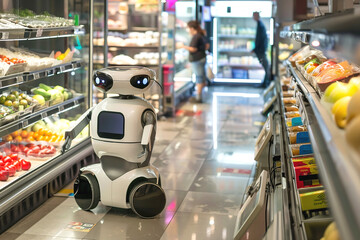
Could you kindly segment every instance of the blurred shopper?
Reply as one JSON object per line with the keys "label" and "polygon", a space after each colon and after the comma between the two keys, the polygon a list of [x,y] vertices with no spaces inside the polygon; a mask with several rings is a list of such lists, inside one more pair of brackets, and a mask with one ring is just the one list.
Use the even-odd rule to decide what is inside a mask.
{"label": "blurred shopper", "polygon": [[196,81],[197,93],[196,98],[191,98],[190,101],[200,103],[202,102],[202,93],[203,89],[206,85],[206,74],[205,70],[206,58],[206,48],[209,46],[205,38],[205,34],[204,30],[200,26],[200,24],[196,21],[189,21],[187,24],[189,32],[192,37],[189,46],[181,45],[179,46],[189,51],[189,60],[191,64],[192,71],[196,76]]}
{"label": "blurred shopper", "polygon": [[253,19],[257,22],[257,26],[255,42],[255,48],[251,52],[255,53],[259,61],[263,67],[265,71],[265,76],[263,82],[260,86],[266,88],[270,83],[269,63],[266,54],[268,43],[268,41],[266,29],[263,23],[260,19],[260,15],[259,12],[253,12]]}

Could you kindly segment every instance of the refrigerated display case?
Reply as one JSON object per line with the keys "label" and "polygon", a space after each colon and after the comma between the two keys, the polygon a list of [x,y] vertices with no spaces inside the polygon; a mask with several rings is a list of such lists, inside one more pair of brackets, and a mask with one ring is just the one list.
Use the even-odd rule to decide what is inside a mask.
{"label": "refrigerated display case", "polygon": [[216,2],[212,9],[213,21],[213,71],[215,75],[214,82],[249,83],[261,83],[265,73],[255,54],[251,53],[254,47],[257,23],[252,18],[252,13],[256,11],[261,11],[261,20],[264,24],[267,30],[268,36],[270,36],[270,21],[272,14],[272,2],[268,1],[240,1],[236,2],[224,1]]}
{"label": "refrigerated display case", "polygon": [[91,79],[92,65],[92,0],[74,1],[50,1],[46,2],[22,0],[0,1],[1,12],[0,41],[1,62],[0,67],[0,135],[1,139],[0,146],[1,155],[0,172],[0,232],[4,231],[15,222],[38,206],[63,186],[72,180],[80,167],[95,161],[90,144],[88,129],[83,131],[65,154],[61,154],[61,147],[64,142],[64,131],[85,111],[91,106],[92,98]]}
{"label": "refrigerated display case", "polygon": [[[194,87],[194,82],[193,75],[190,64],[189,60],[189,54],[187,50],[183,49],[175,49],[175,74],[174,79],[175,97],[179,103],[183,97],[185,98],[192,94],[190,93]],[[187,22],[194,20],[196,13],[196,5],[195,1],[177,1],[175,5],[176,16],[175,29],[175,41],[184,43],[186,45],[190,44],[191,37],[187,30]]]}
{"label": "refrigerated display case", "polygon": [[[265,151],[258,163],[270,172],[269,183],[269,209],[267,214],[265,227],[267,231],[263,239],[331,239],[330,233],[338,239],[358,239],[360,232],[360,210],[358,202],[360,194],[360,158],[358,129],[360,116],[356,107],[360,95],[359,76],[359,31],[353,23],[359,21],[360,13],[355,8],[341,13],[323,16],[296,24],[281,31],[281,37],[301,43],[304,47],[281,64],[274,91],[277,98],[273,112],[274,131],[273,138],[269,147],[270,153]],[[280,208],[275,207],[279,203],[276,194],[282,193]],[[337,94],[340,89],[351,89],[341,94]],[[277,215],[274,209],[280,209]]]}
{"label": "refrigerated display case", "polygon": [[[106,62],[108,66],[139,65],[151,68],[157,72],[157,80],[162,84],[162,76],[161,72],[162,66],[167,57],[166,46],[162,43],[166,42],[166,37],[162,32],[162,15],[163,2],[156,0],[131,0],[127,1],[113,0],[109,0],[107,7],[107,21],[107,30],[100,29],[98,37],[94,39],[94,57],[99,65],[99,67],[104,67]],[[159,88],[154,87],[147,93],[146,98],[151,101],[155,108],[162,112],[162,94]],[[104,53],[104,46],[108,51]],[[104,36],[107,36],[106,42]],[[100,19],[104,18],[100,15]]]}

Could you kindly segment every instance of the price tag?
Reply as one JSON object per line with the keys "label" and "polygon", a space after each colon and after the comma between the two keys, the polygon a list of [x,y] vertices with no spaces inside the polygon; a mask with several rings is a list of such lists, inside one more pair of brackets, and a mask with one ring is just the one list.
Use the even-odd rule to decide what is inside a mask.
{"label": "price tag", "polygon": [[60,66],[60,72],[64,72],[65,70],[65,66]]}
{"label": "price tag", "polygon": [[78,105],[79,103],[77,99],[75,100],[74,101],[74,105]]}
{"label": "price tag", "polygon": [[24,120],[22,123],[22,128],[25,128],[29,125],[28,120]]}
{"label": "price tag", "polygon": [[33,76],[34,76],[34,80],[37,79],[41,78],[40,77],[40,73],[34,73]]}
{"label": "price tag", "polygon": [[63,111],[64,110],[64,106],[62,105],[58,107],[59,111]]}
{"label": "price tag", "polygon": [[9,37],[9,32],[2,32],[1,35],[1,39],[4,40],[8,39]]}
{"label": "price tag", "polygon": [[43,32],[43,30],[44,29],[41,28],[37,29],[36,36],[37,37],[41,37]]}
{"label": "price tag", "polygon": [[41,116],[43,119],[47,117],[47,113],[46,112],[42,112],[44,113],[41,113]]}
{"label": "price tag", "polygon": [[24,81],[24,80],[23,76],[17,76],[16,79],[16,83],[23,83]]}

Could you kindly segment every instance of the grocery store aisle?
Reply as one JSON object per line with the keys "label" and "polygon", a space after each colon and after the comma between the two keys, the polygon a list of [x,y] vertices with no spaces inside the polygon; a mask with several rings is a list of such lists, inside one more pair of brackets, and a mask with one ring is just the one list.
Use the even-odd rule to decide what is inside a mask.
{"label": "grocery store aisle", "polygon": [[157,138],[152,159],[153,164],[159,169],[167,198],[166,208],[160,215],[153,219],[140,219],[129,210],[106,207],[100,203],[94,211],[88,212],[80,210],[71,195],[71,185],[64,189],[0,236],[0,239],[22,239],[26,240],[35,239],[39,240],[48,239],[120,239],[175,240],[232,239],[237,211],[240,205],[244,190],[251,180],[254,163],[253,159],[255,139],[259,133],[260,127],[257,122],[265,120],[259,113],[263,102],[259,89],[232,87],[216,87],[209,90],[205,103],[195,105],[188,103],[184,105],[174,118],[158,122]]}

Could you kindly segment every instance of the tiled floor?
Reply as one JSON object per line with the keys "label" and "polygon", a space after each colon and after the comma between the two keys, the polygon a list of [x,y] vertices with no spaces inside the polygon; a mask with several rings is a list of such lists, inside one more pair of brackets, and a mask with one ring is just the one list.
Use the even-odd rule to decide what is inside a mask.
{"label": "tiled floor", "polygon": [[[60,194],[50,199],[41,206],[0,236],[0,239],[38,240],[57,239],[101,239],[108,240],[115,239],[154,240],[199,240],[208,239],[219,240],[232,239],[237,211],[239,210],[245,188],[250,184],[255,162],[253,160],[255,139],[259,133],[260,127],[254,122],[265,121],[260,112],[263,103],[260,89],[233,87],[216,87],[208,90],[205,104],[194,104],[186,103],[176,117],[158,122],[157,138],[151,163],[159,169],[167,198],[165,210],[154,219],[139,219],[131,210],[127,210],[107,207],[100,203],[97,208],[90,212],[80,210],[76,204],[73,197]],[[70,230],[68,226],[73,222],[87,223],[88,229]]]}

